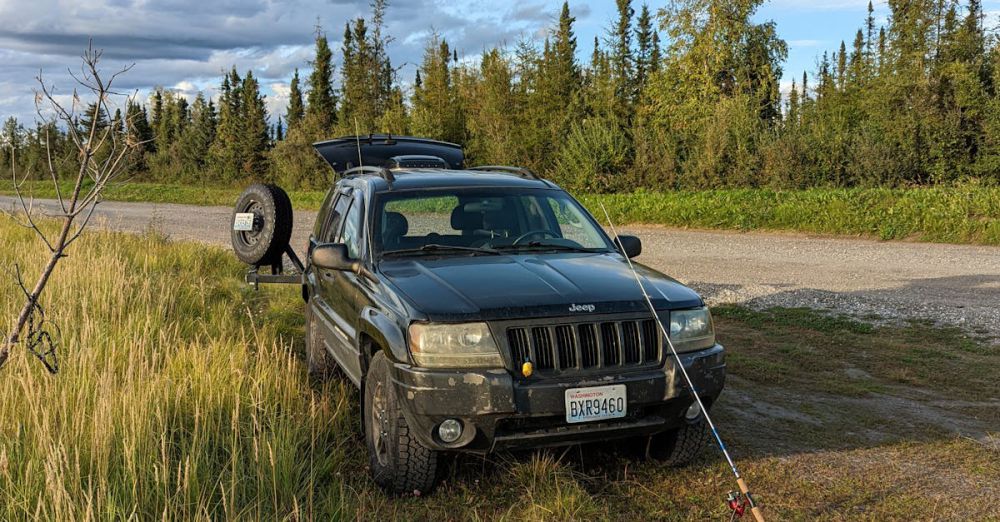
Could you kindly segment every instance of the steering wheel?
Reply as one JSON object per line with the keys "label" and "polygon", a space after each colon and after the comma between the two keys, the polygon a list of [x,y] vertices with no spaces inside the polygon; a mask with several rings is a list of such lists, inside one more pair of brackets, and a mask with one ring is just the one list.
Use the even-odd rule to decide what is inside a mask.
{"label": "steering wheel", "polygon": [[543,237],[547,236],[551,236],[553,238],[559,238],[558,234],[557,234],[550,230],[544,229],[537,229],[535,230],[531,230],[522,234],[515,239],[512,243],[512,245],[518,245],[527,238],[532,236],[539,235]]}

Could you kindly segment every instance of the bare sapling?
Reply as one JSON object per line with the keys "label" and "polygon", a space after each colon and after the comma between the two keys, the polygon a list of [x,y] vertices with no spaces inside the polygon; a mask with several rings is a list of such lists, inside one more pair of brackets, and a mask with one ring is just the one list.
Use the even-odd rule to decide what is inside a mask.
{"label": "bare sapling", "polygon": [[[20,224],[32,230],[49,251],[49,256],[33,285],[27,286],[20,266],[14,265],[14,278],[24,300],[9,332],[0,334],[0,369],[5,364],[12,352],[19,344],[38,358],[50,373],[57,373],[59,366],[56,350],[59,329],[47,320],[40,299],[60,259],[66,257],[69,247],[78,239],[90,223],[105,188],[127,171],[131,155],[141,143],[135,139],[128,112],[122,121],[112,122],[106,118],[116,109],[128,108],[137,95],[114,92],[113,85],[119,76],[131,69],[132,65],[125,66],[109,77],[103,77],[99,68],[102,51],[94,48],[91,41],[82,57],[80,72],[68,71],[78,85],[69,101],[61,101],[51,85],[47,85],[40,74],[37,78],[39,85],[35,98],[38,117],[44,122],[64,128],[70,142],[76,149],[79,166],[69,178],[72,186],[65,195],[60,185],[59,166],[53,158],[53,143],[46,135],[47,162],[42,177],[50,179],[55,189],[56,205],[48,209],[37,208],[32,197],[25,197],[22,189],[31,172],[18,173],[11,153],[11,173],[16,200],[15,208],[3,211]],[[57,233],[54,227],[38,224],[38,214],[45,218],[53,219],[59,224]],[[80,126],[81,115],[86,123]]]}

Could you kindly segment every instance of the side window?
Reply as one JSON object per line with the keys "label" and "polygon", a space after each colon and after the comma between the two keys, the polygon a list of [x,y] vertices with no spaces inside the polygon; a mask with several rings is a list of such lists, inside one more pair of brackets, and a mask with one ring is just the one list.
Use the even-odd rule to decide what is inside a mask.
{"label": "side window", "polygon": [[[327,193],[317,214],[317,218],[314,225],[313,232],[313,237],[316,241],[320,241],[324,234],[329,217],[335,204],[339,194],[336,188],[331,188]],[[323,215],[327,217],[327,219],[322,219]]]}
{"label": "side window", "polygon": [[339,194],[328,219],[321,238],[321,242],[328,243],[336,242],[340,230],[343,217],[347,211],[347,207],[351,204],[351,198],[343,194]]}
{"label": "side window", "polygon": [[352,259],[359,259],[361,242],[360,232],[361,220],[361,206],[360,201],[354,201],[347,212],[344,221],[343,230],[339,240],[346,245],[348,256]]}

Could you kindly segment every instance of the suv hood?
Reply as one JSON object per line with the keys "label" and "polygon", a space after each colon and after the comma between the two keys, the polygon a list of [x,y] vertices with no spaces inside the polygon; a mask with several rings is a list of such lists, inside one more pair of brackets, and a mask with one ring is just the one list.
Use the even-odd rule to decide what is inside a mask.
{"label": "suv hood", "polygon": [[[532,254],[455,257],[417,257],[381,260],[380,272],[407,297],[413,307],[431,321],[498,320],[521,318],[647,311],[645,301],[625,258],[615,253],[559,253],[538,255]],[[699,307],[704,303],[698,294],[675,280],[639,264],[634,264],[657,310]]]}

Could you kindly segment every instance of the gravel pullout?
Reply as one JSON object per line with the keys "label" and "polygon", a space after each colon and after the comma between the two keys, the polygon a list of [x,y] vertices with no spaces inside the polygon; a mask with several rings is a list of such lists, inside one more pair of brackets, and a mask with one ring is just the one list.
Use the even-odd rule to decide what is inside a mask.
{"label": "gravel pullout", "polygon": [[[798,234],[750,233],[680,230],[656,226],[624,226],[623,231],[641,236],[644,250],[638,261],[672,276],[698,290],[711,304],[734,303],[761,309],[777,306],[815,308],[874,322],[896,322],[912,319],[931,321],[939,325],[956,326],[1000,342],[1000,247],[876,241],[850,238],[810,237]],[[153,228],[177,239],[194,240],[229,246],[230,208],[166,204],[102,202],[96,216],[102,226],[116,230],[139,232]],[[292,246],[303,248],[315,221],[315,211],[297,211]],[[10,210],[15,200],[0,195],[0,207]],[[55,208],[52,201],[36,201],[36,206],[51,212]]]}

